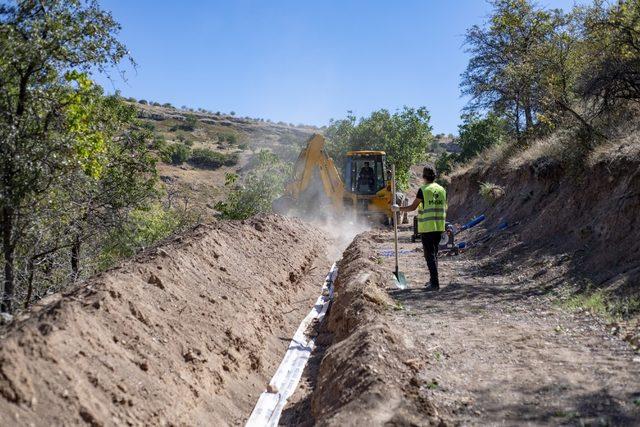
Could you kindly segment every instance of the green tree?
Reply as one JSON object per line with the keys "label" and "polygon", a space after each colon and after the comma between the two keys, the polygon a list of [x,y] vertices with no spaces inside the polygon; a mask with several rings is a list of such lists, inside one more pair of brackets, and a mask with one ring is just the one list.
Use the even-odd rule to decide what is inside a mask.
{"label": "green tree", "polygon": [[373,112],[370,116],[358,120],[350,111],[345,119],[332,121],[325,134],[328,139],[327,150],[341,170],[348,151],[355,150],[384,150],[387,154],[388,162],[396,165],[397,177],[401,188],[405,188],[408,184],[410,175],[409,171],[411,166],[425,159],[428,148],[433,138],[431,133],[430,116],[425,107],[413,108],[406,107],[394,113],[383,109]]}
{"label": "green tree", "polygon": [[99,179],[106,166],[109,134],[102,130],[103,119],[92,114],[103,111],[91,102],[96,99],[92,84],[80,70],[92,68],[100,70],[123,59],[127,53],[125,47],[114,37],[119,28],[110,14],[101,10],[95,2],[42,0],[38,1],[21,1],[14,5],[0,5],[0,138],[0,201],[2,245],[4,260],[3,292],[1,310],[11,311],[13,307],[15,276],[15,251],[32,225],[34,209],[43,204],[53,186],[80,172],[92,179]]}
{"label": "green tree", "polygon": [[491,110],[507,118],[514,134],[518,137],[524,132],[532,129],[538,123],[538,114],[542,112],[542,101],[543,91],[540,85],[540,73],[543,68],[549,40],[555,36],[557,28],[565,24],[565,18],[560,10],[549,11],[537,7],[529,0],[492,0],[493,12],[485,26],[473,26],[467,31],[466,38],[467,51],[471,54],[471,58],[462,78],[461,86],[463,94],[471,96],[469,108],[472,112]]}
{"label": "green tree", "polygon": [[463,115],[463,123],[459,127],[459,137],[457,141],[461,148],[461,151],[458,157],[458,161],[467,161],[488,148],[492,146],[498,145],[506,141],[506,132],[505,134],[506,125],[505,121],[493,113],[489,113],[486,117],[481,118],[475,114],[467,114]]}
{"label": "green tree", "polygon": [[436,158],[435,165],[437,171],[440,176],[448,174],[452,171],[454,165],[458,159],[456,154],[452,153],[443,152]]}
{"label": "green tree", "polygon": [[592,8],[588,9],[584,19],[586,53],[590,59],[589,69],[585,69],[578,83],[578,92],[587,99],[596,103],[596,109],[598,113],[612,111],[624,102],[640,100],[640,41],[640,3],[636,0],[621,0],[610,6],[601,1],[597,1]]}

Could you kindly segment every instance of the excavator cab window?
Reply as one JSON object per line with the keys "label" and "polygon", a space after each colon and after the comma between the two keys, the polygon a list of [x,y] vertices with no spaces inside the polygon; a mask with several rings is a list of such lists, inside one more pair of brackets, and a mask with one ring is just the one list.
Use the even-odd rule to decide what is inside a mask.
{"label": "excavator cab window", "polygon": [[345,178],[346,188],[352,193],[364,195],[371,195],[375,194],[386,185],[385,177],[385,170],[383,156],[373,156],[369,155],[365,156],[360,156],[354,155],[347,158]]}

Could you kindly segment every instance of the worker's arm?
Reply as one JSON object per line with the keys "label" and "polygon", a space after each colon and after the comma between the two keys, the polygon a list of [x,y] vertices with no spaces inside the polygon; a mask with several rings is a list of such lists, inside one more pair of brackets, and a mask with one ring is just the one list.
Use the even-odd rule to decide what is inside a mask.
{"label": "worker's arm", "polygon": [[423,199],[415,198],[412,204],[408,206],[405,206],[399,207],[399,211],[402,212],[409,212],[413,211],[418,208],[421,202],[422,204],[422,200]]}

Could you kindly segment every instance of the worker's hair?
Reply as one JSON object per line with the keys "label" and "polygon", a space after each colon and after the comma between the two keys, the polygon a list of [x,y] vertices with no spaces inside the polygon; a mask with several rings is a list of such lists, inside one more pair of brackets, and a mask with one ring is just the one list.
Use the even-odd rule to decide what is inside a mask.
{"label": "worker's hair", "polygon": [[423,173],[422,175],[425,180],[432,181],[430,182],[435,181],[436,177],[436,169],[434,165],[430,164],[427,164],[423,169]]}

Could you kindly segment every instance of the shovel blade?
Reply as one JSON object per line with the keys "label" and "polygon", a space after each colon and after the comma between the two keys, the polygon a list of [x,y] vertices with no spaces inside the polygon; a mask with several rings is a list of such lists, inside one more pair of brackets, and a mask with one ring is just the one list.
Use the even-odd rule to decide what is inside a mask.
{"label": "shovel blade", "polygon": [[406,289],[407,285],[407,280],[404,273],[396,271],[395,273],[394,271],[394,283],[397,288],[402,289]]}

